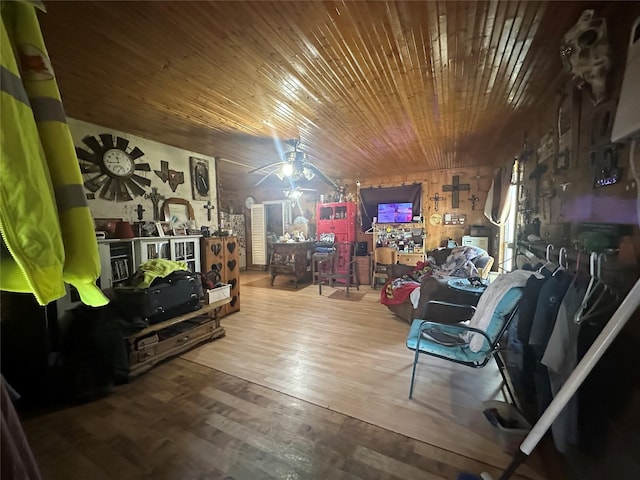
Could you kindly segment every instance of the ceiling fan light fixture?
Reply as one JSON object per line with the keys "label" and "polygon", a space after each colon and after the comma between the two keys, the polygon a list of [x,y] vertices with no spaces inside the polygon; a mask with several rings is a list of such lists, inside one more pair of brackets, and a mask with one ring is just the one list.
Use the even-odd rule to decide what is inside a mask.
{"label": "ceiling fan light fixture", "polygon": [[307,155],[305,152],[297,151],[290,151],[285,153],[285,160],[289,162],[303,162],[307,161]]}
{"label": "ceiling fan light fixture", "polygon": [[299,190],[286,190],[284,191],[286,198],[290,199],[295,200],[299,199],[302,196],[303,192]]}
{"label": "ceiling fan light fixture", "polygon": [[315,173],[309,168],[305,168],[307,167],[303,168],[303,175],[306,180],[310,180],[314,178],[315,177]]}
{"label": "ceiling fan light fixture", "polygon": [[288,177],[292,175],[294,170],[294,168],[293,164],[289,163],[285,163],[287,164],[282,165],[282,173],[283,175]]}

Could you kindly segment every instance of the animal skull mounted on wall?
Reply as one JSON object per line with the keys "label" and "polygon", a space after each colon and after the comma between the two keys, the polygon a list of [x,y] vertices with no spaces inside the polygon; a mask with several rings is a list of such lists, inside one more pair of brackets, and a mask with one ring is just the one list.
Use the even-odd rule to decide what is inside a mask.
{"label": "animal skull mounted on wall", "polygon": [[579,88],[583,87],[585,82],[589,85],[593,103],[597,105],[606,98],[606,80],[611,65],[609,44],[607,38],[607,31],[605,18],[594,18],[594,10],[584,10],[578,21],[563,37],[560,52],[564,68],[580,81]]}

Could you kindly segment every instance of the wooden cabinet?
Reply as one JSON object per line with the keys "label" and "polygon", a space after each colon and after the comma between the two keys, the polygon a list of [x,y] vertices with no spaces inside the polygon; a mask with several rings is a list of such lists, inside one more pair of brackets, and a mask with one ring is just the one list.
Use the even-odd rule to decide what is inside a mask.
{"label": "wooden cabinet", "polygon": [[271,277],[271,285],[273,285],[275,278],[280,275],[294,277],[295,287],[302,280],[307,280],[311,278],[311,257],[314,250],[314,242],[293,242],[289,243],[272,243],[273,250],[270,258],[269,269]]}
{"label": "wooden cabinet", "polygon": [[324,233],[331,233],[335,234],[335,242],[355,242],[356,238],[356,204],[352,202],[336,202],[330,203],[318,204],[316,214],[316,226],[318,237]]}
{"label": "wooden cabinet", "polygon": [[355,259],[356,263],[356,267],[358,270],[358,277],[361,284],[371,284],[371,258],[370,254],[365,256],[356,256]]}
{"label": "wooden cabinet", "polygon": [[143,263],[149,260],[161,258],[168,259],[175,261],[182,261],[186,263],[191,272],[201,272],[200,255],[200,236],[176,236],[174,237],[149,237],[139,238],[134,241],[136,249],[136,256],[139,264]]}
{"label": "wooden cabinet", "polygon": [[219,319],[229,314],[240,310],[240,247],[237,236],[230,236],[226,237],[205,237],[201,238],[201,254],[202,272],[205,273],[214,269],[213,266],[217,266],[221,276],[220,282],[231,285],[230,294],[230,301],[219,314]]}
{"label": "wooden cabinet", "polygon": [[203,305],[201,309],[152,325],[127,338],[130,346],[129,359],[130,371],[129,376],[135,376],[151,368],[160,361],[183,352],[202,342],[225,336],[225,330],[220,325],[219,314],[230,301],[230,297],[208,305]]}

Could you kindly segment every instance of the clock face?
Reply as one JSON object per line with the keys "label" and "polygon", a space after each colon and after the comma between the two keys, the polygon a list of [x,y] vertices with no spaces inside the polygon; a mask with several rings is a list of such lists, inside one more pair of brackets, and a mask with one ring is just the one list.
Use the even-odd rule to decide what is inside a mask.
{"label": "clock face", "polygon": [[88,135],[81,140],[85,147],[76,147],[76,153],[84,179],[84,187],[94,193],[99,192],[100,198],[117,202],[130,201],[135,197],[145,195],[144,187],[150,187],[151,181],[146,177],[139,174],[152,171],[148,163],[138,161],[145,154],[137,147],[129,148],[129,140],[106,133],[100,133],[98,138]]}
{"label": "clock face", "polygon": [[134,171],[134,163],[128,155],[127,153],[119,149],[114,148],[106,151],[103,156],[103,163],[107,172],[116,176],[123,177],[131,175]]}

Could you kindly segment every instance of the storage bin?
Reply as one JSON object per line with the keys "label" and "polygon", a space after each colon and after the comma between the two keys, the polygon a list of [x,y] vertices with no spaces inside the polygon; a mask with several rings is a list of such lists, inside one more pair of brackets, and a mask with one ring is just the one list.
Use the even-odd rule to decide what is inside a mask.
{"label": "storage bin", "polygon": [[483,403],[485,409],[483,412],[485,416],[496,430],[499,443],[504,452],[510,455],[514,455],[518,452],[520,445],[532,427],[527,420],[510,404],[502,401],[487,401]]}
{"label": "storage bin", "polygon": [[205,297],[208,305],[215,302],[230,297],[230,292],[231,286],[230,284],[226,284],[219,287],[212,289],[207,289]]}

